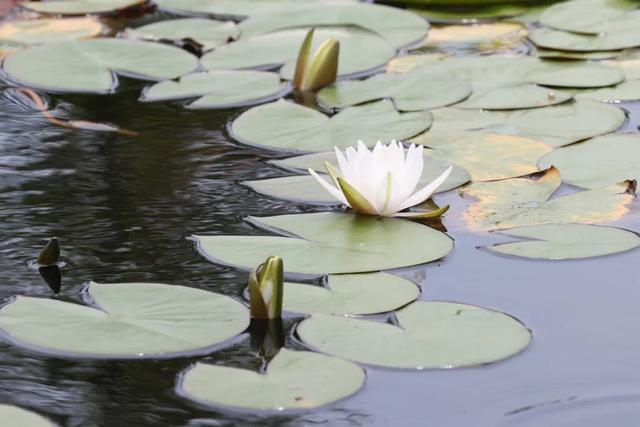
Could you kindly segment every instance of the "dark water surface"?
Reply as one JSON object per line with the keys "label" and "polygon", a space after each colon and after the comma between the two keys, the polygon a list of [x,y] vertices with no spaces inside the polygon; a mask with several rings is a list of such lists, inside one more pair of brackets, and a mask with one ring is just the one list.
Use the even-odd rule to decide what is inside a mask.
{"label": "dark water surface", "polygon": [[[50,358],[0,341],[0,401],[30,408],[68,427],[189,426],[391,426],[476,427],[529,426],[568,427],[637,426],[640,413],[640,250],[591,260],[557,262],[524,260],[493,255],[476,247],[508,239],[500,236],[468,233],[461,217],[467,202],[455,190],[436,198],[453,204],[445,223],[457,246],[443,261],[400,272],[422,285],[424,300],[450,300],[490,307],[516,316],[533,329],[534,339],[529,349],[509,360],[477,368],[418,372],[367,368],[368,380],[364,389],[352,398],[313,412],[280,417],[214,411],[194,406],[176,395],[174,387],[178,373],[198,359],[257,370],[261,363],[251,350],[247,336],[229,348],[202,357],[136,361],[87,361]],[[140,104],[135,101],[143,84],[125,81],[116,96],[56,96],[50,101],[58,112],[77,119],[111,122],[142,133],[136,138],[85,131],[74,131],[51,126],[39,113],[16,102],[8,91],[0,94],[0,252],[0,300],[19,294],[50,298],[51,292],[36,272],[26,267],[51,235],[60,237],[66,263],[60,299],[79,302],[83,283],[148,281],[191,286],[240,297],[246,282],[246,273],[207,263],[186,238],[189,234],[262,234],[241,220],[248,215],[269,215],[327,209],[303,206],[262,197],[239,185],[239,181],[285,174],[264,162],[271,154],[234,144],[226,133],[226,124],[239,110],[198,112],[185,110],[178,104]],[[640,210],[636,201],[631,213],[618,224],[640,232]],[[623,130],[637,130],[640,115],[632,117]],[[298,319],[292,318],[285,323],[289,333]],[[288,347],[301,347],[289,334]]]}

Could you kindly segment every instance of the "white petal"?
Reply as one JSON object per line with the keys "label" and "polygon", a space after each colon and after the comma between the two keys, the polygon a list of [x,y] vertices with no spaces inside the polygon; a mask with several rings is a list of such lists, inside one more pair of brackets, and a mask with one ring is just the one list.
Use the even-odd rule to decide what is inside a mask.
{"label": "white petal", "polygon": [[340,170],[343,175],[348,168],[348,162],[343,153],[336,147],[334,147],[335,154],[337,159]]}
{"label": "white petal", "polygon": [[329,183],[323,178],[319,176],[316,172],[309,168],[308,171],[330,194],[342,203],[349,207],[351,207],[344,196],[341,190],[333,186]]}
{"label": "white petal", "polygon": [[417,192],[407,199],[396,211],[400,211],[416,205],[423,202],[429,198],[444,182],[448,177],[452,169],[451,165],[446,171],[433,181]]}

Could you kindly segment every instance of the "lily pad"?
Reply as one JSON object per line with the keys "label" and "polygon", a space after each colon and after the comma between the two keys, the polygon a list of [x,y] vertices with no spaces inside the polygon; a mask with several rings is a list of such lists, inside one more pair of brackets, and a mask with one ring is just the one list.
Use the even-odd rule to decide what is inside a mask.
{"label": "lily pad", "polygon": [[323,88],[318,94],[318,100],[323,104],[331,108],[342,108],[384,98],[391,98],[399,111],[419,111],[441,107],[457,103],[468,97],[472,91],[471,85],[465,81],[449,77],[443,74],[428,73],[420,69],[406,74],[379,74],[362,81],[352,80],[338,82],[331,86]]}
{"label": "lily pad", "polygon": [[472,24],[502,18],[513,17],[521,14],[527,11],[527,6],[512,4],[479,4],[463,7],[446,7],[430,5],[425,3],[423,7],[422,3],[420,7],[414,6],[409,7],[409,10],[426,18],[432,23],[455,24]]}
{"label": "lily pad", "polygon": [[172,80],[160,82],[143,90],[140,100],[148,102],[180,99],[199,98],[193,102],[186,105],[190,108],[227,108],[255,104],[270,101],[286,94],[289,90],[289,86],[281,82],[279,75],[275,73],[249,70],[225,71],[220,70],[186,75],[176,81]]}
{"label": "lily pad", "polygon": [[1,418],[3,427],[56,427],[56,425],[47,419],[35,413],[19,407],[5,404],[0,404],[0,420]]}
{"label": "lily pad", "polygon": [[5,22],[0,28],[0,41],[25,45],[40,44],[76,40],[95,37],[101,34],[104,28],[98,20],[88,17],[79,17],[79,18],[51,19],[19,20]]}
{"label": "lily pad", "polygon": [[534,226],[514,228],[501,232],[505,235],[530,239],[518,242],[502,243],[487,248],[494,252],[528,258],[539,259],[576,259],[602,256],[631,250],[640,246],[640,236],[632,232],[623,229],[585,224],[546,224]]}
{"label": "lily pad", "polygon": [[333,150],[335,146],[341,149],[354,145],[359,139],[369,145],[373,145],[379,140],[387,142],[393,139],[404,140],[425,130],[431,125],[431,115],[427,112],[398,113],[390,101],[381,101],[344,109],[330,118],[316,110],[283,100],[255,107],[244,112],[230,125],[230,132],[233,138],[245,144],[260,146],[276,150],[295,152],[317,152]]}
{"label": "lily pad", "polygon": [[[247,181],[242,183],[259,193],[272,197],[306,203],[333,205],[339,204],[327,191],[317,184],[316,180],[306,172],[309,167],[319,172],[324,172],[324,162],[336,163],[335,152],[324,152],[278,160],[270,162],[286,169],[291,169],[305,173],[305,175]],[[460,186],[470,181],[470,176],[463,168],[435,158],[425,151],[424,158],[424,173],[416,187],[420,188],[435,180],[450,165],[454,167],[446,181],[438,188],[438,192],[444,192]]]}
{"label": "lily pad", "polygon": [[338,26],[342,27],[353,26],[365,29],[378,35],[386,40],[397,49],[403,48],[420,41],[426,36],[429,25],[427,21],[413,13],[393,7],[355,2],[345,2],[341,3],[333,3],[329,5],[321,3],[311,4],[303,4],[287,9],[286,13],[275,13],[253,16],[240,24],[243,35],[248,37],[270,33],[275,31],[299,27],[309,27]]}
{"label": "lily pad", "polygon": [[581,52],[602,51],[607,51],[631,48],[640,46],[640,27],[636,27],[594,35],[573,33],[546,28],[541,28],[530,31],[529,38],[536,46],[549,49]]}
{"label": "lily pad", "polygon": [[526,109],[541,107],[560,104],[573,98],[570,93],[561,91],[554,91],[534,84],[526,83],[517,83],[502,86],[488,87],[474,87],[473,94],[457,106],[461,108],[467,108],[493,110]]}
{"label": "lily pad", "polygon": [[407,279],[385,273],[379,272],[375,273],[342,275],[329,275],[327,279],[327,287],[297,283],[284,283],[284,310],[292,312],[308,314],[329,314],[355,316],[388,312],[411,303],[418,298],[420,291],[416,285]]}
{"label": "lily pad", "polygon": [[55,0],[53,1],[33,1],[21,2],[20,6],[26,9],[36,12],[41,13],[61,15],[107,14],[116,12],[120,10],[140,5],[148,0]]}
{"label": "lily pad", "polygon": [[[295,65],[301,44],[307,33],[307,29],[301,28],[280,31],[268,34],[251,37],[244,37],[240,40],[230,43],[204,55],[201,59],[202,66],[208,70],[258,68],[276,68],[284,64],[280,71],[283,78],[292,79],[295,71]],[[338,76],[345,77],[373,71],[377,68],[381,67],[394,56],[395,52],[392,46],[383,39],[370,32],[354,27],[348,28],[319,28],[315,30],[312,46],[312,51],[316,50],[320,44],[330,38],[334,38],[340,42]]]}
{"label": "lily pad", "polygon": [[540,159],[539,165],[544,168],[553,165],[559,169],[565,182],[584,188],[596,188],[626,180],[640,180],[640,134],[635,133],[602,136],[577,144],[555,150]]}
{"label": "lily pad", "polygon": [[167,40],[178,41],[186,39],[190,39],[202,45],[203,51],[208,51],[225,44],[239,37],[239,30],[237,26],[234,22],[230,21],[225,22],[207,19],[191,18],[175,19],[156,22],[133,29],[127,29],[124,33],[126,37],[135,39],[156,40]]}
{"label": "lily pad", "polygon": [[193,0],[153,0],[156,5],[161,9],[172,13],[184,15],[200,15],[234,19],[239,20],[251,16],[272,13],[283,13],[294,7],[298,6],[302,3],[312,3],[325,0],[217,0],[213,1]]}
{"label": "lily pad", "polygon": [[538,171],[537,163],[539,158],[552,149],[544,143],[523,137],[485,132],[461,131],[429,131],[410,140],[410,142],[421,144],[433,149],[431,153],[434,157],[460,166],[469,172],[473,181],[488,181],[526,175]]}
{"label": "lily pad", "polygon": [[450,108],[436,110],[432,112],[434,122],[429,131],[478,130],[525,137],[540,141],[554,147],[558,147],[615,131],[625,122],[626,118],[625,112],[616,106],[588,100],[577,100],[559,105],[525,110],[499,111],[485,111],[468,109]]}
{"label": "lily pad", "polygon": [[640,100],[640,80],[630,80],[609,88],[594,89],[582,91],[574,95],[578,99],[590,99],[598,101],[613,102],[635,101]]}
{"label": "lily pad", "polygon": [[197,58],[181,49],[156,43],[121,39],[93,39],[79,41],[55,43],[27,48],[12,55],[4,60],[3,69],[9,79],[23,85],[50,91],[67,92],[110,93],[114,91],[118,84],[115,73],[142,79],[155,80],[172,79],[193,71],[198,65]]}
{"label": "lily pad", "polygon": [[549,200],[552,194],[557,190],[561,183],[560,173],[554,167],[540,173],[539,179],[521,178],[491,182],[475,183],[461,190],[462,195],[474,197],[478,200],[465,211],[465,219],[473,229],[487,229],[491,230],[542,224],[591,223],[599,223],[618,220],[627,213],[635,193],[635,184],[627,181],[596,189],[569,194]]}
{"label": "lily pad", "polygon": [[284,411],[316,408],[346,398],[359,390],[364,384],[366,378],[364,370],[357,365],[342,359],[305,351],[293,351],[282,348],[269,363],[264,373],[217,365],[197,363],[183,374],[177,388],[179,394],[188,399],[209,406],[251,410]]}
{"label": "lily pad", "polygon": [[419,369],[465,367],[490,363],[515,355],[525,349],[531,340],[531,333],[522,323],[508,315],[480,307],[450,302],[420,301],[412,304],[397,312],[395,316],[398,326],[366,320],[322,315],[313,315],[298,326],[297,333],[304,343],[319,351],[361,363],[392,368]]}
{"label": "lily pad", "polygon": [[96,308],[56,300],[18,296],[15,300],[0,309],[0,328],[13,343],[47,354],[60,357],[106,358],[142,358],[173,357],[209,349],[213,346],[233,337],[245,330],[249,323],[249,313],[244,305],[226,296],[184,286],[143,283],[99,284],[91,283],[88,290],[88,302],[95,304]]}
{"label": "lily pad", "polygon": [[269,256],[277,255],[285,259],[285,273],[313,275],[368,272],[417,265],[438,259],[446,255],[453,247],[453,241],[443,233],[418,223],[405,220],[329,212],[319,213],[284,215],[249,219],[257,225],[291,237],[222,235],[218,236],[194,236],[201,254],[214,262],[249,269],[253,268]]}
{"label": "lily pad", "polygon": [[624,6],[601,0],[573,0],[552,5],[541,13],[539,19],[544,26],[575,33],[596,34],[627,29],[633,29],[640,26],[640,13],[636,10],[629,10],[633,7],[637,7],[637,3],[627,2]]}

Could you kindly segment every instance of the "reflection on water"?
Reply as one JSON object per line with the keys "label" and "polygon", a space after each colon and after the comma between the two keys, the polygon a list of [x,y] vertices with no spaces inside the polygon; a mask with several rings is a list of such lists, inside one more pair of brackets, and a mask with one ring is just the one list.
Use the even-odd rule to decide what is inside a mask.
{"label": "reflection on water", "polygon": [[[422,285],[424,299],[454,300],[489,307],[515,315],[533,329],[535,338],[529,350],[509,360],[489,366],[449,371],[405,372],[368,368],[368,382],[362,393],[324,409],[284,418],[205,410],[180,399],[173,390],[178,373],[198,360],[258,370],[263,362],[251,337],[206,357],[151,361],[71,361],[42,356],[0,341],[0,401],[31,408],[69,427],[114,426],[272,426],[315,425],[348,426],[469,426],[524,425],[567,426],[565,417],[522,418],[539,410],[516,413],[520,408],[551,402],[544,410],[584,401],[591,417],[581,420],[580,427],[602,427],[602,416],[623,405],[614,421],[615,427],[635,425],[639,406],[612,392],[617,384],[640,386],[640,346],[638,339],[638,251],[598,259],[563,262],[531,261],[494,256],[475,247],[495,243],[494,235],[468,233],[462,215],[466,201],[454,191],[438,197],[439,204],[449,203],[453,206],[443,223],[456,240],[456,248],[445,260],[401,273]],[[40,251],[44,239],[56,235],[64,242],[62,255],[67,262],[60,298],[79,302],[82,284],[90,279],[99,282],[153,281],[191,286],[241,297],[247,274],[205,262],[185,237],[192,234],[263,233],[242,221],[245,216],[307,212],[326,208],[300,206],[260,196],[238,182],[279,175],[279,170],[263,161],[270,154],[234,144],[226,134],[226,122],[239,111],[186,111],[177,104],[140,104],[135,102],[142,85],[125,81],[118,95],[101,97],[81,96],[54,96],[51,102],[61,116],[115,124],[142,133],[136,138],[52,127],[37,110],[18,103],[5,92],[0,98],[0,268],[3,273],[0,296],[3,300],[17,294],[51,297],[51,290],[43,284],[39,272],[26,266]],[[621,220],[620,225],[640,232],[640,219],[636,201],[631,213]],[[288,347],[302,348],[291,333],[297,319],[285,319],[284,334]],[[606,397],[599,400],[567,400],[596,390]],[[635,130],[640,122],[640,115],[632,115],[624,130]]]}

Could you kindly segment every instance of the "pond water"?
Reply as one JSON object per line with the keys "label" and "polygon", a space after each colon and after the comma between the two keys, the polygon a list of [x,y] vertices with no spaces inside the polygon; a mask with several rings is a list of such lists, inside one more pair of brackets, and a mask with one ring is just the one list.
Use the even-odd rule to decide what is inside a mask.
{"label": "pond water", "polygon": [[[494,255],[477,247],[509,239],[484,233],[469,233],[462,217],[467,202],[454,190],[436,197],[436,201],[453,205],[444,222],[457,247],[442,261],[397,272],[421,284],[424,300],[449,300],[489,307],[514,315],[533,330],[534,341],[522,354],[492,365],[461,369],[417,372],[367,368],[368,383],[359,394],[322,409],[281,417],[205,409],[188,403],[173,391],[177,374],[197,360],[222,362],[229,366],[257,369],[260,365],[246,335],[227,348],[202,357],[167,360],[123,361],[66,360],[44,356],[0,341],[0,401],[30,408],[65,426],[290,426],[317,425],[346,426],[530,426],[565,427],[636,426],[640,408],[640,344],[638,340],[639,250],[595,259],[557,262],[527,260]],[[188,234],[264,234],[241,220],[248,215],[269,215],[327,210],[263,197],[240,185],[239,181],[283,175],[281,171],[265,162],[274,154],[234,143],[226,132],[226,124],[242,110],[187,111],[177,103],[142,104],[135,101],[144,84],[124,79],[116,96],[56,96],[49,100],[59,114],[100,122],[111,122],[141,132],[137,138],[53,127],[38,112],[20,103],[10,91],[0,93],[0,267],[2,271],[0,301],[17,294],[48,297],[52,294],[37,272],[27,268],[49,236],[60,238],[65,262],[61,300],[77,301],[87,280],[109,283],[145,281],[186,285],[239,297],[246,285],[246,273],[212,264],[196,253]],[[640,213],[636,202],[627,216],[615,225],[640,232]],[[640,105],[622,105],[632,113],[623,131],[636,130],[640,121]],[[285,320],[288,348],[304,348],[290,332],[300,318],[290,317]]]}

